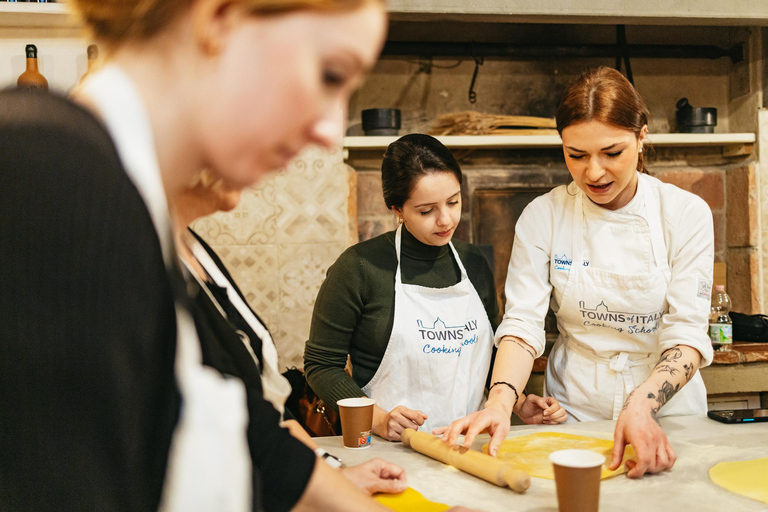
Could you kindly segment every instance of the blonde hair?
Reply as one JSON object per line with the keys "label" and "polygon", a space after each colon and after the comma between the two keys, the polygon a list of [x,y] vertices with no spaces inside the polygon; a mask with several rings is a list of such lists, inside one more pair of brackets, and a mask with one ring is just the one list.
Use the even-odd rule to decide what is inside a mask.
{"label": "blonde hair", "polygon": [[[93,38],[105,46],[113,48],[129,41],[143,41],[151,38],[173,23],[184,11],[190,8],[196,0],[70,0],[69,3],[82,21],[89,29]],[[305,10],[311,10],[323,12],[344,12],[353,11],[371,2],[384,3],[385,0],[232,0],[233,3],[241,4],[250,12],[257,15],[276,15]]]}

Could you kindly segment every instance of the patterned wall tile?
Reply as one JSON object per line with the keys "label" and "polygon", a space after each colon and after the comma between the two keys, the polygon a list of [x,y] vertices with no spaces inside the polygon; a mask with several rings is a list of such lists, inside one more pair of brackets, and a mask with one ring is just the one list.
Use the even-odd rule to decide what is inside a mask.
{"label": "patterned wall tile", "polygon": [[312,312],[317,294],[326,274],[328,267],[333,264],[346,247],[344,243],[331,244],[283,245],[279,247],[280,270],[279,274],[280,286],[280,300],[279,323],[281,331],[279,352],[284,361],[299,367],[303,367],[303,355],[304,345],[308,337]]}
{"label": "patterned wall tile", "polygon": [[320,286],[325,278],[328,267],[333,264],[346,247],[342,242],[334,244],[309,244],[301,246],[289,245],[279,246],[279,252],[280,268],[279,272],[280,292],[280,311],[285,313],[299,309],[312,310]]}
{"label": "patterned wall tile", "polygon": [[282,209],[278,221],[275,243],[286,244],[298,244],[328,242],[343,242],[347,239],[348,219],[347,205],[349,190],[348,173],[342,161],[340,150],[328,151],[320,149],[312,149],[305,152],[289,166],[288,170],[275,178],[277,193],[277,201]]}
{"label": "patterned wall tile", "polygon": [[194,229],[210,243],[218,245],[226,245],[265,244],[273,241],[277,231],[278,216],[283,212],[277,201],[278,192],[275,183],[275,176],[266,179],[256,187],[245,189],[239,205],[232,212],[222,212],[197,220],[193,225]]}
{"label": "patterned wall tile", "polygon": [[278,364],[281,370],[288,368],[295,367],[303,369],[303,355],[305,343],[308,338],[312,311],[310,310],[298,310],[296,311],[281,312],[278,317],[277,330],[272,332],[277,348],[279,357]]}
{"label": "patterned wall tile", "polygon": [[222,260],[251,307],[266,324],[269,329],[273,330],[277,324],[280,310],[279,305],[280,292],[279,287],[279,248],[274,245],[248,245],[244,246],[211,246]]}

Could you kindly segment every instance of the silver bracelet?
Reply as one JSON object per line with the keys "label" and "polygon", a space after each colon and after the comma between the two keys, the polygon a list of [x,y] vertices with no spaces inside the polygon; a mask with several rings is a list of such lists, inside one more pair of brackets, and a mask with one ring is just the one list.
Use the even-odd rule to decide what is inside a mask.
{"label": "silver bracelet", "polygon": [[335,456],[329,453],[319,446],[314,452],[317,456],[321,458],[329,465],[334,468],[342,468],[346,467],[342,460]]}

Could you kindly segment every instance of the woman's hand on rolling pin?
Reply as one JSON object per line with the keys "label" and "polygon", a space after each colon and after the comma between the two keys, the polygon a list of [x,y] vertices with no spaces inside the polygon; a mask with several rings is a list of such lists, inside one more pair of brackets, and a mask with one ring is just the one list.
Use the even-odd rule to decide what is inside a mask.
{"label": "woman's hand on rolling pin", "polygon": [[555,398],[551,397],[540,397],[533,394],[528,394],[525,398],[517,414],[522,421],[526,424],[546,424],[550,425],[565,422],[567,419],[567,413]]}
{"label": "woman's hand on rolling pin", "polygon": [[405,428],[411,428],[418,430],[419,426],[423,425],[428,416],[421,411],[410,409],[404,406],[400,405],[388,412],[377,406],[374,407],[373,429],[373,433],[384,439],[391,441],[400,441],[400,435]]}
{"label": "woman's hand on rolling pin", "polygon": [[470,447],[478,434],[487,431],[492,435],[489,446],[489,454],[495,457],[499,447],[509,431],[511,420],[511,412],[507,412],[501,407],[489,406],[487,402],[483,410],[474,412],[464,417],[454,421],[447,427],[441,427],[433,430],[433,434],[438,435],[443,434],[443,441],[453,446],[461,433],[465,434],[463,446]]}
{"label": "woman's hand on rolling pin", "polygon": [[399,493],[404,491],[408,487],[405,470],[380,458],[375,458],[365,462],[354,466],[348,467],[342,469],[342,474],[356,486],[369,494],[381,492],[386,493]]}
{"label": "woman's hand on rolling pin", "polygon": [[[614,446],[609,470],[614,470],[620,466],[623,458],[625,446],[630,443],[634,448],[637,456],[637,460],[628,460],[624,463],[628,469],[627,478],[640,478],[646,473],[658,473],[671,468],[674,464],[677,457],[660,425],[656,420],[650,407],[645,403],[649,400],[639,391],[630,395],[618,418],[614,434]],[[637,399],[632,399],[635,394]]]}

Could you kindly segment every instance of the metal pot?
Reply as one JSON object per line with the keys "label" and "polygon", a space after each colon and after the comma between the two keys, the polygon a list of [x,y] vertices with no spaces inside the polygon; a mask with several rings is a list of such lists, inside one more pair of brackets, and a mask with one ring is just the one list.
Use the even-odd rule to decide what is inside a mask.
{"label": "metal pot", "polygon": [[398,109],[378,108],[363,110],[361,114],[362,122],[362,127],[366,136],[381,135],[398,135],[398,131],[401,126],[401,111]]}
{"label": "metal pot", "polygon": [[689,103],[686,97],[679,99],[676,105],[676,119],[677,131],[683,133],[714,133],[714,129],[717,124],[717,108],[695,108]]}

